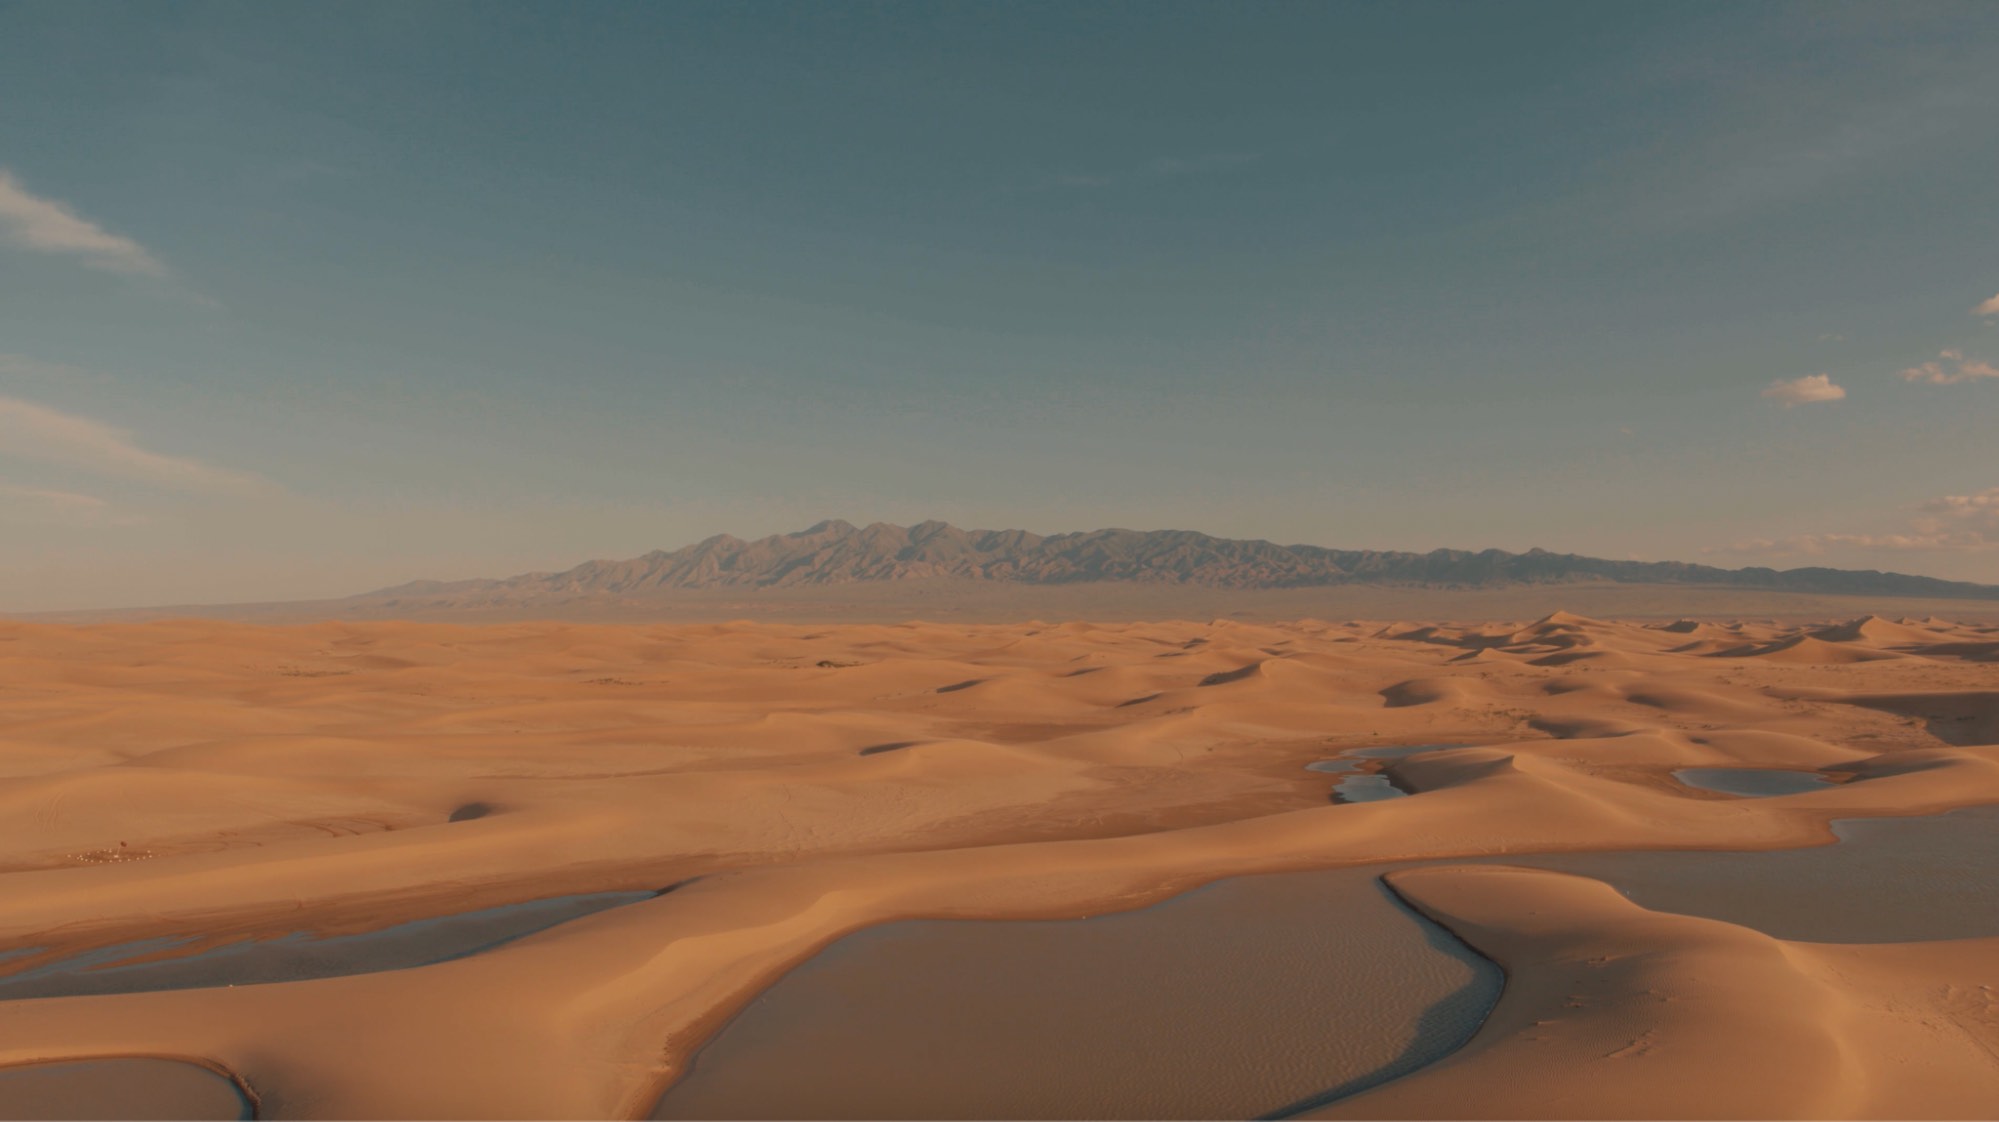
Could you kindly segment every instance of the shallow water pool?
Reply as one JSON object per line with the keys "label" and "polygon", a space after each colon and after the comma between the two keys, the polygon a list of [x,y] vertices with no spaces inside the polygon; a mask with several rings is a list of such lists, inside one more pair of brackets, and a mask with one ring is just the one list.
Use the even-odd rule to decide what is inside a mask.
{"label": "shallow water pool", "polygon": [[154,1058],[118,1057],[0,1067],[0,1119],[59,1119],[230,1120],[254,1118],[251,1106],[230,1079],[195,1064]]}
{"label": "shallow water pool", "polygon": [[413,921],[370,932],[324,937],[298,931],[275,939],[233,941],[198,953],[173,956],[174,951],[193,942],[187,938],[150,939],[103,947],[41,963],[0,978],[0,1000],[41,997],[136,992],[289,981],[407,968],[462,957],[588,914],[652,898],[657,893],[646,891],[585,894],[551,898]]}
{"label": "shallow water pool", "polygon": [[1386,775],[1379,773],[1359,773],[1359,768],[1365,761],[1402,758],[1423,753],[1470,746],[1461,744],[1421,744],[1365,748],[1346,751],[1335,757],[1310,763],[1305,766],[1308,771],[1345,776],[1335,783],[1333,790],[1334,801],[1340,803],[1363,803],[1403,797],[1411,793],[1395,785]]}
{"label": "shallow water pool", "polygon": [[1709,791],[1745,797],[1768,797],[1802,793],[1835,785],[1819,772],[1790,769],[1764,768],[1686,768],[1673,771],[1673,777],[1687,786]]}
{"label": "shallow water pool", "polygon": [[1651,851],[1507,857],[1502,863],[1557,869],[1607,881],[1643,907],[1723,920],[1791,940],[1834,942],[1897,942],[1999,936],[1999,805],[1920,817],[1844,819],[1831,824],[1839,844],[1772,851]]}
{"label": "shallow water pool", "polygon": [[1193,1118],[1278,1116],[1378,1084],[1444,1056],[1470,1037],[1498,997],[1501,971],[1393,897],[1370,866],[1322,873],[1252,876],[1221,881],[1140,910],[1075,921],[926,921],[885,924],[846,936],[780,979],[734,1018],[697,1054],[690,1070],[659,1102],[653,1118]]}
{"label": "shallow water pool", "polygon": [[1378,801],[1408,796],[1408,792],[1394,785],[1387,775],[1379,773],[1346,776],[1334,785],[1333,794],[1337,803],[1358,803]]}

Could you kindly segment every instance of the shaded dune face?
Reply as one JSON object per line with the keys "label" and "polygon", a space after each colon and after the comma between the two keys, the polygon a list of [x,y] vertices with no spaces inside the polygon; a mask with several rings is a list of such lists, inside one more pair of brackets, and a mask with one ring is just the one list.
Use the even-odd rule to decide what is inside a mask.
{"label": "shaded dune face", "polygon": [[[1999,698],[1987,625],[1863,620],[1794,627],[1726,620],[1651,625],[1562,614],[1531,621],[782,626],[340,623],[273,628],[195,621],[77,627],[0,624],[0,1070],[113,1057],[190,1061],[240,1077],[270,1117],[639,1117],[679,1082],[696,1054],[777,980],[846,936],[941,919],[1045,922],[1202,906],[1202,885],[1269,872],[1642,851],[1788,851],[1830,843],[1831,824],[1999,803]],[[1768,1000],[1798,999],[1854,1025],[1829,1038],[1853,1073],[1780,1099],[1749,1091],[1771,1050],[1707,1051],[1711,1114],[1870,1114],[1925,1071],[1944,1089],[1976,1075],[1971,1052],[1921,1048],[1924,1019],[1986,1040],[1975,954],[1950,952],[1933,972],[1884,943],[1852,968],[1880,999],[1864,1008],[1822,993],[1848,963],[1720,915],[1701,920],[1757,938],[1658,925],[1582,891],[1532,889],[1554,928],[1473,907],[1488,882],[1474,878],[1394,889],[1434,925],[1507,967],[1509,992],[1576,969],[1557,945],[1642,956],[1648,943],[1795,967]],[[1616,1079],[1609,1049],[1536,1052],[1527,1021],[1501,1081],[1457,1101],[1499,1115],[1633,1116],[1653,1109]],[[1158,1031],[1190,1041],[1205,1027],[1172,1012],[1211,1009],[1206,1028],[1249,1015],[1182,963],[1151,985]],[[1408,1087],[1464,1088],[1451,1073],[1484,1052],[1490,1030],[1359,1097],[1396,1116],[1438,1109]],[[1591,1019],[1653,985],[1653,974],[1612,972],[1614,983],[1535,1014],[1581,1041],[1626,1025]],[[1729,1039],[1733,1005],[1691,999],[1622,1057],[1672,1055],[1683,1033]],[[1754,799],[1686,785],[1675,771],[1804,771],[1838,781]],[[1364,1005],[1325,1000],[1312,1045],[1336,1054],[1381,1028]],[[1342,1085],[1331,1075],[1247,1091],[1227,1110],[1275,1110]],[[1377,802],[1331,801],[1334,786],[1360,773],[1404,794]],[[1175,1114],[1136,1087],[1104,1117]],[[1430,929],[1402,911],[1397,953],[1419,949]],[[338,970],[300,968],[300,947],[348,955]],[[1942,1090],[1909,1100],[1943,1117],[1958,1109]],[[1308,938],[1286,963],[1340,950]],[[1306,770],[1325,759],[1358,760],[1356,773]],[[550,921],[478,927],[491,914]],[[1809,1025],[1755,1020],[1772,1037]]]}

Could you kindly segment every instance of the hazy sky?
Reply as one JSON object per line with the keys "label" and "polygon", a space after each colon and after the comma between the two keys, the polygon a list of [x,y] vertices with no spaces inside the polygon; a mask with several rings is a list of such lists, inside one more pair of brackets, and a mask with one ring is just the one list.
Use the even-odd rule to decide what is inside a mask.
{"label": "hazy sky", "polygon": [[355,592],[412,578],[496,575],[679,546],[719,531],[760,536],[832,517],[1035,529],[1178,528],[1349,548],[1542,547],[1613,557],[1882,568],[1999,581],[1999,4],[1175,4],[55,3],[0,5],[0,610],[297,597]]}

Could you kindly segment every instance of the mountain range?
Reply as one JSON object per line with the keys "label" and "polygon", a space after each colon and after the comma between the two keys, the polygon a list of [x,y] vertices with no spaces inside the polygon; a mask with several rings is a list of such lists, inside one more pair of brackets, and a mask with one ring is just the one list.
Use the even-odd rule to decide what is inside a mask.
{"label": "mountain range", "polygon": [[878,523],[864,527],[829,519],[802,531],[749,540],[721,534],[684,548],[619,561],[595,560],[558,572],[529,573],[502,579],[414,582],[355,597],[386,605],[412,600],[523,604],[585,599],[639,600],[683,590],[738,588],[747,591],[933,578],[1035,585],[1126,582],[1236,590],[1305,588],[1360,584],[1459,589],[1570,583],[1687,585],[1821,594],[1999,600],[1999,587],[1874,570],[1727,568],[1677,562],[1616,561],[1535,549],[1522,553],[1441,549],[1424,553],[1330,548],[1222,538],[1191,531],[1109,529],[1044,536],[1019,530],[965,530],[934,520],[907,527]]}

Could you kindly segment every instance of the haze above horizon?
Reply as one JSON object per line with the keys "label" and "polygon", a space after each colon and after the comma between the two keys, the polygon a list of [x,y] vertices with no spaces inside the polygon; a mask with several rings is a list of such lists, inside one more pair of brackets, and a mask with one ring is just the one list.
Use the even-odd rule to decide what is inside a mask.
{"label": "haze above horizon", "polygon": [[1999,584],[1999,224],[1998,5],[1198,4],[1122,4],[5,4],[0,9],[0,467],[0,611],[332,597],[405,581],[552,570],[731,533],[751,539],[829,517],[1070,531],[1129,525],[1352,549],[1494,548],[1740,566],[1874,568]]}

